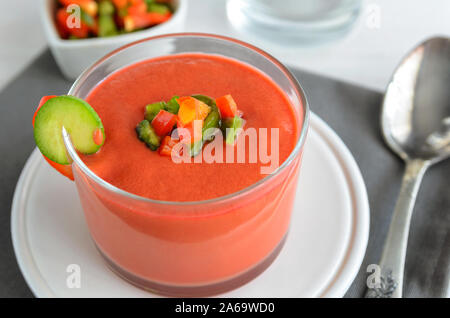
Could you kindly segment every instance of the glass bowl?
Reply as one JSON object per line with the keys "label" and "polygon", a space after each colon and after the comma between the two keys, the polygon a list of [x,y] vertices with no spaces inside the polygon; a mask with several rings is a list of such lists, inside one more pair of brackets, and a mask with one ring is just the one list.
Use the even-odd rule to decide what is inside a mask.
{"label": "glass bowl", "polygon": [[84,72],[74,83],[68,94],[85,99],[93,88],[113,73],[129,65],[152,58],[184,53],[199,53],[220,55],[235,59],[248,64],[267,74],[285,93],[292,105],[300,128],[295,147],[287,159],[272,173],[249,187],[232,194],[204,201],[188,202],[177,202],[153,200],[124,191],[103,180],[85,165],[73,147],[67,133],[64,137],[68,153],[73,160],[72,170],[90,233],[99,251],[111,269],[126,280],[142,288],[161,294],[173,296],[202,296],[220,293],[239,286],[254,278],[268,267],[281,250],[287,234],[297,185],[302,152],[309,121],[309,108],[303,91],[293,76],[280,62],[261,50],[243,42],[215,35],[186,33],[157,36],[132,43],[110,53]]}

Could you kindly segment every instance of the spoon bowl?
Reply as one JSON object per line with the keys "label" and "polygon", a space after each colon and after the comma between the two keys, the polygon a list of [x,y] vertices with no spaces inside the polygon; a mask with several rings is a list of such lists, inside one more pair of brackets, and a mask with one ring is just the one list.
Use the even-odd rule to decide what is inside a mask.
{"label": "spoon bowl", "polygon": [[427,40],[414,49],[400,64],[387,88],[382,107],[381,124],[384,137],[388,145],[405,161],[412,159],[423,159],[435,163],[450,156],[450,39],[440,37]]}

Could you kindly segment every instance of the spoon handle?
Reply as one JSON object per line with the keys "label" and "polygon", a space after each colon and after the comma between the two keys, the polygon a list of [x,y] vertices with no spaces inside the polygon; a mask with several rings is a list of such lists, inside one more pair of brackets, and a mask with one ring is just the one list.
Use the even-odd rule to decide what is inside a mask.
{"label": "spoon handle", "polygon": [[394,210],[389,230],[383,249],[381,260],[379,263],[380,274],[378,282],[375,279],[375,286],[370,286],[369,279],[367,282],[369,288],[365,296],[369,298],[401,298],[402,296],[404,267],[410,223],[416,197],[424,174],[429,165],[428,161],[415,159],[406,161],[406,167],[399,196]]}

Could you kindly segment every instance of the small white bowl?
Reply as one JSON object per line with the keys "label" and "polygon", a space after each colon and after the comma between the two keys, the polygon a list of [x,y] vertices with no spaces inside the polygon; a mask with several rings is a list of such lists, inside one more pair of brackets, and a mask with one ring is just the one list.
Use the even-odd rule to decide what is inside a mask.
{"label": "small white bowl", "polygon": [[69,79],[75,79],[88,67],[93,63],[111,51],[122,46],[135,41],[152,36],[168,33],[182,32],[187,12],[187,0],[173,0],[173,3],[175,11],[173,15],[168,21],[145,30],[135,32],[111,37],[101,38],[92,38],[76,40],[67,40],[60,38],[55,23],[55,0],[41,0],[41,6],[40,13],[46,36],[52,53],[58,65],[65,77]]}

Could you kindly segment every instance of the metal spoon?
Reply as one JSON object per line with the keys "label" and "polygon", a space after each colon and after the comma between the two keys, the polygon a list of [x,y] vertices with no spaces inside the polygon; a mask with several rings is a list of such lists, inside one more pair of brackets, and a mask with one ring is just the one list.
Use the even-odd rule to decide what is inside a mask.
{"label": "metal spoon", "polygon": [[406,162],[406,167],[399,196],[395,208],[379,264],[380,268],[380,279],[377,285],[367,291],[366,297],[387,297],[398,298],[402,297],[404,267],[411,216],[420,184],[424,174],[428,167],[450,156],[450,38],[436,37],[423,42],[404,58],[394,74],[388,86],[382,105],[381,124],[384,138],[389,147]]}

